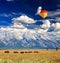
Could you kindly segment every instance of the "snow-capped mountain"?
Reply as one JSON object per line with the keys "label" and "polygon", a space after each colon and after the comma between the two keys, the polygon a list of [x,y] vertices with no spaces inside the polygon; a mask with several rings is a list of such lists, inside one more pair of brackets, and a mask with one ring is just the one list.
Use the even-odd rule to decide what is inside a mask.
{"label": "snow-capped mountain", "polygon": [[[60,49],[60,26],[59,28],[60,24],[60,23],[55,23],[51,24],[49,20],[45,20],[42,25],[36,26],[38,25],[33,24],[34,20],[30,18],[27,18],[27,16],[23,16],[23,19],[22,17],[16,18],[13,19],[14,22],[12,26],[6,27],[1,27],[0,30],[0,49],[6,49],[4,48],[10,49],[10,48],[14,49],[12,48],[16,49],[17,47],[17,49],[24,48],[32,48],[30,49],[35,48],[39,49],[42,48],[54,48],[59,47]],[[24,20],[25,19],[26,20],[27,19],[26,23]],[[28,28],[30,27],[33,29]],[[52,29],[52,31],[48,31],[51,30]],[[28,22],[29,21],[31,22]]]}

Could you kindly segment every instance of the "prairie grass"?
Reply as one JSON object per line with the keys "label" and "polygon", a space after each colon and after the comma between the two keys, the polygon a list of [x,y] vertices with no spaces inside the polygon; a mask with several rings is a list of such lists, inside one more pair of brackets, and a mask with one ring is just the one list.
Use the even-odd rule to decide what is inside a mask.
{"label": "prairie grass", "polygon": [[[57,50],[47,50],[49,51],[45,50],[9,50],[8,49],[9,53],[5,53],[4,54],[5,50],[0,50],[0,63],[60,63],[60,50],[56,51]],[[14,53],[14,51],[17,52],[19,53]],[[21,53],[22,52],[24,53]],[[27,53],[26,54],[26,52],[27,52]]]}

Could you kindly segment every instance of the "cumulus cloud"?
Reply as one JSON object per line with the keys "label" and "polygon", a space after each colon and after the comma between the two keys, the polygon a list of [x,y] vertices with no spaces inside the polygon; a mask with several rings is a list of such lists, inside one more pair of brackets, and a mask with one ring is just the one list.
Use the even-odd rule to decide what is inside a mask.
{"label": "cumulus cloud", "polygon": [[60,23],[59,22],[55,23],[54,25],[54,22],[51,26],[54,30],[56,32],[60,32]]}
{"label": "cumulus cloud", "polygon": [[36,16],[37,15],[39,15],[41,11],[42,7],[40,5],[37,10]]}
{"label": "cumulus cloud", "polygon": [[17,23],[18,22],[19,23],[23,22],[24,23],[35,23],[35,20],[25,15],[21,15],[20,17],[14,18],[12,20]]}
{"label": "cumulus cloud", "polygon": [[[21,15],[20,17],[14,18],[12,19],[13,23],[13,25],[7,28],[8,29],[6,30],[17,29],[24,29],[25,31],[30,30],[26,28],[28,27],[29,29],[28,25],[27,27],[24,26],[26,25],[21,23],[25,23],[30,24],[35,23],[35,20],[25,15]],[[59,22],[55,23],[52,23],[51,25],[50,20],[42,20],[43,24],[36,28],[36,29],[32,29],[36,32],[37,30],[38,33],[42,33],[46,32],[51,28],[53,28],[55,32],[60,31],[60,23]],[[6,29],[6,28],[2,28],[5,29]],[[37,19],[36,21],[38,21]],[[34,26],[36,27],[36,25]]]}
{"label": "cumulus cloud", "polygon": [[45,23],[41,25],[41,28],[44,29],[49,29],[50,27],[50,21],[49,20],[45,20],[44,22]]}
{"label": "cumulus cloud", "polygon": [[38,28],[40,29],[36,29],[35,32],[40,33],[45,33],[49,30],[48,29],[44,29]]}
{"label": "cumulus cloud", "polygon": [[43,20],[43,24],[41,25],[37,28],[34,30],[38,33],[46,33],[49,29],[51,26],[51,24],[49,20]]}
{"label": "cumulus cloud", "polygon": [[60,23],[58,21],[56,24],[55,22],[55,27],[56,29],[60,29]]}
{"label": "cumulus cloud", "polygon": [[22,24],[21,23],[19,24],[14,23],[13,27],[12,25],[11,28],[22,29],[26,29],[26,27]]}
{"label": "cumulus cloud", "polygon": [[60,22],[60,17],[56,17],[56,21],[59,22]]}
{"label": "cumulus cloud", "polygon": [[[60,30],[60,23],[59,22],[51,24],[50,21],[51,20],[44,20],[42,25],[41,25],[35,29],[36,28],[32,29],[26,28],[23,23],[27,23],[29,25],[36,22],[35,21],[35,20],[25,15],[22,15],[22,16],[15,18],[12,19],[13,23],[13,25],[3,28],[5,27],[1,27],[0,30],[0,43],[2,43],[6,45],[6,46],[9,45],[13,45],[13,43],[15,47],[15,42],[17,46],[18,44],[20,48],[20,45],[24,47],[33,47],[31,46],[36,47],[38,47],[37,43],[38,44],[40,45],[38,46],[45,47],[49,47],[50,46],[55,47],[55,43],[56,44],[60,47],[60,46],[57,42],[59,39],[60,41],[60,34],[59,33],[55,33]],[[54,29],[53,32],[48,32],[48,30],[52,27]],[[38,25],[33,26],[35,27]]]}

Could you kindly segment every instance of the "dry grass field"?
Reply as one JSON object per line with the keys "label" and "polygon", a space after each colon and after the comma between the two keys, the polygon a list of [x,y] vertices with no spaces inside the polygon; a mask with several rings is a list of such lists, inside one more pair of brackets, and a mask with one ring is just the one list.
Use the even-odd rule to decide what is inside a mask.
{"label": "dry grass field", "polygon": [[60,50],[55,51],[57,50],[0,50],[0,63],[60,63]]}

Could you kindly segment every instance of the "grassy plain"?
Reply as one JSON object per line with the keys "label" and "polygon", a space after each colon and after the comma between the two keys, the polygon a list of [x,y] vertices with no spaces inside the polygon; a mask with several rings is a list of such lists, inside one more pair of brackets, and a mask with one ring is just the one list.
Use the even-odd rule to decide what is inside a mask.
{"label": "grassy plain", "polygon": [[[0,63],[60,63],[60,50],[55,51],[57,50],[1,50],[0,51]],[[7,51],[8,51],[10,52],[8,53]]]}

